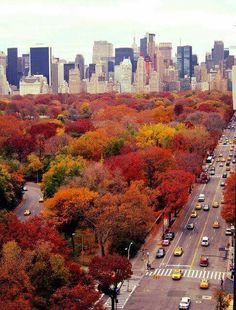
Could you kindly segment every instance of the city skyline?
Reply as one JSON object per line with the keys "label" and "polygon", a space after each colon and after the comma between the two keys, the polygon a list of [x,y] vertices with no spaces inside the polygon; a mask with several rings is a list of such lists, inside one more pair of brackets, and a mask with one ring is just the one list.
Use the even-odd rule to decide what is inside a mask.
{"label": "city skyline", "polygon": [[[135,33],[137,45],[145,32],[151,32],[156,33],[156,42],[172,42],[174,55],[176,51],[176,47],[180,44],[193,46],[193,53],[198,54],[199,60],[203,61],[206,52],[210,52],[214,40],[223,40],[226,48],[236,45],[235,35],[236,31],[233,27],[236,22],[235,18],[236,4],[231,0],[224,1],[224,4],[216,3],[210,0],[206,3],[202,0],[198,1],[198,4],[187,4],[182,1],[176,3],[172,0],[166,1],[159,1],[149,0],[145,2],[145,10],[141,1],[128,0],[112,1],[104,0],[99,2],[94,0],[86,1],[82,0],[78,1],[70,0],[66,2],[60,1],[43,1],[39,4],[26,1],[24,6],[16,1],[12,0],[1,7],[0,15],[2,27],[9,30],[2,34],[1,50],[5,51],[9,47],[19,47],[19,54],[28,52],[30,47],[40,44],[53,47],[53,55],[68,60],[74,60],[75,54],[84,54],[86,64],[91,62],[93,42],[97,40],[106,40],[110,42],[116,47],[130,47]],[[231,53],[235,55],[235,49],[230,49]]]}

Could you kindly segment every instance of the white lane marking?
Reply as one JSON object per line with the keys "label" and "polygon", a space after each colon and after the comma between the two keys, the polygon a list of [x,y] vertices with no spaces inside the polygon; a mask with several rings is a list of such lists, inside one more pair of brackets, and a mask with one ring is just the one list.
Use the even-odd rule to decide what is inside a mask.
{"label": "white lane marking", "polygon": [[216,281],[217,277],[218,272],[215,272],[214,278]]}

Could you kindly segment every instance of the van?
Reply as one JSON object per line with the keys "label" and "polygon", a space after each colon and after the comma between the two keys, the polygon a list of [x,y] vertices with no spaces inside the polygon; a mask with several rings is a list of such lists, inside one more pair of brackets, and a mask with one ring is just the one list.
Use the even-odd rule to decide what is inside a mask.
{"label": "van", "polygon": [[203,194],[199,194],[198,201],[199,202],[204,202],[205,200],[205,195]]}
{"label": "van", "polygon": [[205,235],[202,239],[201,245],[204,246],[208,246],[209,244],[209,238],[206,236]]}

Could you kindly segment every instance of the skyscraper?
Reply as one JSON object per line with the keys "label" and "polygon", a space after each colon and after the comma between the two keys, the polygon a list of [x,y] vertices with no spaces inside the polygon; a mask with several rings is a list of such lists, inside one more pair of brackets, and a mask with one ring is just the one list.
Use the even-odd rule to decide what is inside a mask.
{"label": "skyscraper", "polygon": [[136,92],[142,92],[144,91],[144,87],[146,83],[146,71],[144,58],[141,55],[138,59],[137,64],[137,68],[135,77],[136,87]]}
{"label": "skyscraper", "polygon": [[192,61],[192,46],[178,46],[177,49],[177,64],[179,76],[179,78],[184,78],[185,76],[192,77],[192,68],[193,70]]}
{"label": "skyscraper", "polygon": [[140,56],[144,57],[144,59],[147,55],[148,57],[148,41],[147,37],[143,37],[145,38],[141,38],[140,41]]}
{"label": "skyscraper", "polygon": [[81,89],[81,82],[80,75],[80,71],[78,67],[73,68],[75,69],[70,69],[69,72],[69,93],[73,93],[76,94],[80,93]]}
{"label": "skyscraper", "polygon": [[70,63],[65,63],[64,66],[64,79],[68,84],[69,80],[69,70],[74,68],[75,67],[75,63],[73,62],[68,62]]}
{"label": "skyscraper", "polygon": [[131,60],[131,64],[134,60],[134,52],[132,48],[115,48],[115,65],[119,65],[124,59],[129,59]]}
{"label": "skyscraper", "polygon": [[105,58],[108,57],[108,58],[113,56],[113,44],[110,43],[106,41],[96,41],[94,42],[93,51],[93,57],[92,59],[94,64],[95,64],[101,60],[101,59],[105,57]]}
{"label": "skyscraper", "polygon": [[30,67],[30,55],[28,54],[22,54],[22,70],[23,76],[28,76]]}
{"label": "skyscraper", "polygon": [[84,59],[83,55],[79,54],[77,54],[75,60],[75,67],[79,68],[80,74],[80,79],[83,80],[84,78]]}
{"label": "skyscraper", "polygon": [[54,93],[58,93],[61,85],[63,84],[64,80],[64,62],[58,58],[54,58],[52,64],[52,80],[51,87],[52,85],[52,90]]}
{"label": "skyscraper", "polygon": [[222,63],[224,59],[224,45],[223,41],[215,41],[214,44],[214,48],[212,50],[212,57],[213,63],[214,65],[218,65],[222,64]]}
{"label": "skyscraper", "polygon": [[6,54],[2,51],[0,51],[0,65],[4,66],[3,67],[4,73],[6,73],[6,64],[7,62],[6,58]]}
{"label": "skyscraper", "polygon": [[7,51],[7,69],[6,71],[7,75],[7,79],[10,85],[19,86],[18,75],[18,55],[17,48],[8,48]]}
{"label": "skyscraper", "polygon": [[51,84],[51,61],[52,63],[51,48],[49,47],[32,47],[34,48],[30,48],[30,63],[31,75],[42,75],[47,78],[47,81],[50,86]]}

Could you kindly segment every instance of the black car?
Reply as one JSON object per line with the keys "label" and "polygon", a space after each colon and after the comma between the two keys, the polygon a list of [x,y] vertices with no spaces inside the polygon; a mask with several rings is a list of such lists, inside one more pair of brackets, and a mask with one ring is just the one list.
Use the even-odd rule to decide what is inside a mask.
{"label": "black car", "polygon": [[175,233],[170,231],[165,234],[165,238],[163,239],[172,240],[173,240],[175,236]]}
{"label": "black car", "polygon": [[164,257],[166,252],[165,253],[165,249],[161,248],[159,248],[156,253],[156,258],[163,258]]}
{"label": "black car", "polygon": [[222,176],[222,178],[227,178],[227,173],[225,171]]}
{"label": "black car", "polygon": [[203,207],[204,212],[205,211],[209,211],[210,207],[209,208],[209,204],[204,204]]}
{"label": "black car", "polygon": [[192,223],[188,223],[190,224],[187,224],[186,228],[189,230],[193,230],[194,228],[194,224]]}

